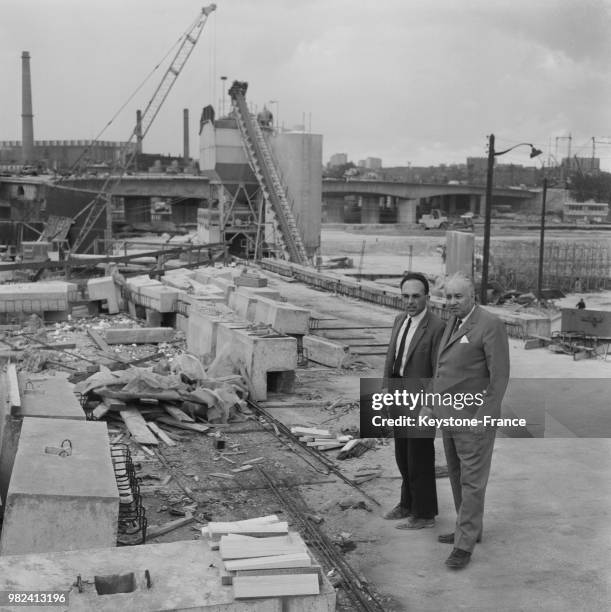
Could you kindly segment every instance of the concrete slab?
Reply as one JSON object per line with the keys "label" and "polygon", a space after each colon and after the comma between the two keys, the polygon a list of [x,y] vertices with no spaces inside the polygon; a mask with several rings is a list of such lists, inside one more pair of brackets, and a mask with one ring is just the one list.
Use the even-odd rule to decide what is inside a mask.
{"label": "concrete slab", "polygon": [[[233,586],[224,586],[221,582],[222,561],[218,552],[211,551],[206,541],[180,541],[170,543],[90,550],[0,557],[0,590],[66,591],[73,584],[77,575],[81,576],[83,583],[82,594],[74,587],[70,593],[69,605],[61,608],[73,612],[114,612],[118,610],[146,612],[150,611],[193,610],[216,612],[334,612],[336,593],[325,577],[323,577],[319,595],[296,597],[268,598],[240,601],[233,599]],[[94,577],[123,574],[134,572],[134,592],[97,595]],[[150,572],[151,588],[146,588],[145,569]]]}
{"label": "concrete slab", "polygon": [[[108,435],[105,423],[33,418],[24,418],[6,500],[3,525],[0,541],[0,555],[7,555],[113,546],[116,541],[119,504],[119,495],[110,456]],[[44,452],[47,447],[59,448],[64,440],[71,440],[72,452],[68,457]]]}
{"label": "concrete slab", "polygon": [[30,417],[85,420],[85,414],[73,390],[74,386],[67,381],[68,373],[58,373],[54,376],[36,376],[19,374],[19,381],[22,398],[22,406],[18,414],[22,417]]}

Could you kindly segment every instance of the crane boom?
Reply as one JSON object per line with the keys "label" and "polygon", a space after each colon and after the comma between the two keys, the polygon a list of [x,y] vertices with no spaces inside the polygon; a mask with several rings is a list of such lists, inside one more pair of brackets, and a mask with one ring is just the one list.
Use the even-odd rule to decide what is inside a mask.
{"label": "crane boom", "polygon": [[[125,159],[130,145],[140,130],[143,138],[147,133],[199,39],[208,17],[216,8],[215,3],[208,6],[203,7],[194,23],[184,36],[177,52],[141,116],[140,126],[136,125],[128,141],[124,144],[120,154],[120,159]],[[109,208],[113,190],[121,180],[133,160],[136,153],[135,148],[129,158],[121,164],[118,174],[109,175],[104,182],[100,191],[95,197],[85,208],[88,212],[87,216],[71,247],[73,253],[79,249],[101,215],[105,208]]]}

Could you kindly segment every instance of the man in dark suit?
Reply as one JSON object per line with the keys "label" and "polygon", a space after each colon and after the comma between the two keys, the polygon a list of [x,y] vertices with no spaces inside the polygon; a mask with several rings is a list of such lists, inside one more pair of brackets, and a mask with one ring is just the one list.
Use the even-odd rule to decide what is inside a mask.
{"label": "man in dark suit", "polygon": [[475,544],[482,539],[484,499],[491,464],[496,428],[484,425],[484,416],[496,418],[500,417],[501,403],[509,380],[509,348],[504,322],[476,304],[472,280],[457,274],[447,279],[445,291],[448,309],[453,316],[445,330],[440,346],[434,381],[434,391],[442,393],[482,393],[481,406],[457,410],[454,403],[454,416],[478,419],[479,424],[467,428],[443,429],[443,441],[457,516],[455,533],[439,535],[439,542],[454,544],[454,548],[446,563],[449,568],[462,569],[469,563]]}
{"label": "man in dark suit", "polygon": [[[416,393],[426,385],[425,379],[430,379],[433,375],[439,343],[444,330],[444,323],[426,309],[429,298],[429,283],[425,276],[419,273],[406,273],[401,282],[401,293],[407,301],[406,312],[397,316],[394,323],[384,369],[384,377],[390,385],[397,389],[405,388]],[[409,433],[402,428],[395,428],[395,457],[402,477],[401,498],[399,504],[384,514],[384,518],[391,520],[408,518],[408,522],[397,525],[397,529],[419,529],[433,527],[438,513],[434,461],[434,432],[421,432],[422,437],[404,437]],[[408,415],[417,417],[419,410],[411,410]]]}

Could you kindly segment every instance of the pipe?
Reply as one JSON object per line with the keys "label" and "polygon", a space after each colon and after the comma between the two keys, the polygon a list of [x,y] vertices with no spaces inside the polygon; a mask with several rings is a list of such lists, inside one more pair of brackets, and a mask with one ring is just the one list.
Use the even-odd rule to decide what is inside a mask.
{"label": "pipe", "polygon": [[31,81],[30,60],[30,55],[28,51],[22,51],[22,60],[22,158],[24,163],[30,163],[34,162],[34,145],[33,122],[32,99]]}

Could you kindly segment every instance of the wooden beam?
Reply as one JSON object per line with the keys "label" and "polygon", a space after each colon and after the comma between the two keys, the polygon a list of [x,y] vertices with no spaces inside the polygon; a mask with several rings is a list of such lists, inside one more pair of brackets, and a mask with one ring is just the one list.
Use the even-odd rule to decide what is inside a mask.
{"label": "wooden beam", "polygon": [[158,445],[158,440],[148,428],[144,419],[138,410],[133,408],[127,408],[120,411],[120,414],[128,429],[136,441],[141,444],[147,444]]}
{"label": "wooden beam", "polygon": [[299,534],[292,532],[285,536],[280,536],[264,538],[254,538],[240,537],[238,541],[230,536],[222,536],[220,542],[220,552],[223,559],[240,559],[307,552],[307,547],[299,535]]}
{"label": "wooden beam", "polygon": [[167,413],[175,419],[181,422],[187,422],[192,423],[196,421],[188,415],[181,409],[175,406],[172,406],[164,403],[163,406]]}
{"label": "wooden beam", "polygon": [[168,446],[176,446],[176,442],[175,442],[163,431],[155,424],[157,423],[150,422],[145,423],[153,433],[162,441]]}
{"label": "wooden beam", "polygon": [[210,429],[210,427],[203,425],[195,423],[182,422],[175,419],[169,416],[163,416],[156,418],[156,421],[180,429],[188,430],[197,432],[204,433]]}
{"label": "wooden beam", "polygon": [[289,575],[249,576],[236,576],[233,580],[234,599],[278,597],[283,596],[314,595],[319,594],[319,583],[317,574],[293,574]]}
{"label": "wooden beam", "polygon": [[311,564],[311,559],[308,553],[304,551],[287,554],[267,556],[268,557],[249,558],[234,560],[228,560],[224,561],[224,566],[227,571],[232,571],[253,569],[276,568],[282,568],[299,567]]}

